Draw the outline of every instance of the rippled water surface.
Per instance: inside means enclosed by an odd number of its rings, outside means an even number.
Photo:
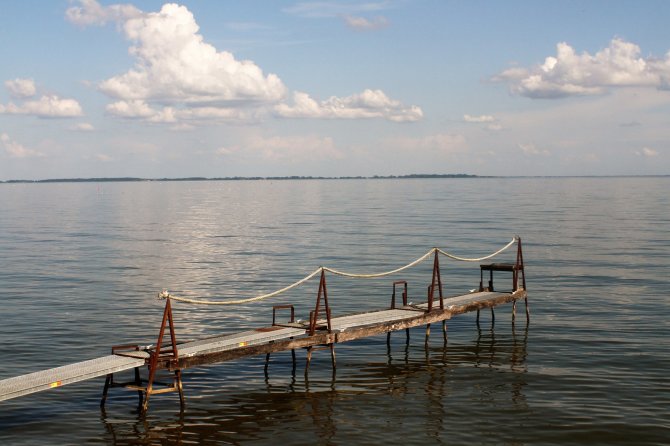
[[[424,344],[425,328],[412,329],[409,345],[402,333],[395,334],[388,350],[385,335],[337,345],[338,370],[333,376],[327,352],[315,352],[308,380],[303,374],[305,353],[299,350],[297,372],[292,374],[290,353],[275,354],[265,377],[263,356],[184,371],[187,406],[182,414],[175,394],[153,396],[147,417],[138,416],[134,394],[113,388],[104,413],[98,408],[103,378],[0,403],[0,445],[81,444],[336,444],[670,444],[670,349],[668,341],[670,306],[670,178],[564,178],[560,179],[476,179],[173,182],[0,185],[0,379],[106,355],[113,344],[154,342],[162,313],[162,303],[154,297],[163,287],[182,295],[207,299],[249,297],[278,289],[306,275],[321,265],[360,273],[391,270],[419,257],[435,245],[462,256],[476,257],[497,250],[518,233],[523,239],[532,323],[512,326],[510,305],[497,308],[494,326],[489,313],[484,311],[479,328],[470,314],[451,319],[447,345],[435,329],[427,348]],[[294,303],[300,318],[306,319],[319,285],[315,280],[272,300],[232,307],[195,306],[175,303],[177,334],[183,340],[269,324],[272,304]],[[432,265],[428,262],[396,276],[379,280],[328,278],[329,299],[336,315],[388,306],[392,280],[407,279],[413,299],[424,299]],[[478,285],[478,265],[442,260],[442,279],[448,294],[461,293]]]

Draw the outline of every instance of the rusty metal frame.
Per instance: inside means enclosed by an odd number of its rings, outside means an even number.
[[[393,291],[391,299],[391,304],[390,308],[395,310],[396,306],[396,285],[403,285],[402,300],[403,306],[408,306],[408,285],[406,280],[393,281]],[[409,344],[410,337],[410,331],[408,327],[406,330],[406,339]],[[387,345],[390,347],[391,330],[387,334]]]
[[[396,309],[396,285],[403,285],[403,289],[402,298],[403,306],[407,306],[408,302],[407,303],[408,295],[408,286],[407,282],[403,280],[393,282],[393,290],[391,304],[391,309]]]
[[[289,304],[285,304],[283,305],[274,305],[273,308],[272,324],[273,326],[277,325],[276,322],[276,314],[277,310],[281,310],[288,309],[290,310],[290,318],[289,323],[294,323],[295,321],[295,310],[293,305]]]
[[[319,315],[321,298],[323,295],[324,305],[324,309],[327,323],[325,329],[326,327],[328,335],[332,334],[331,315],[331,310],[329,306],[325,271],[323,268],[321,271],[320,281],[314,310],[310,312],[310,323],[308,331],[308,336],[314,336],[318,328],[317,323]],[[326,349],[326,348],[330,349],[333,371],[336,371],[336,359],[333,341],[321,346],[311,346],[307,347],[307,356],[305,370],[305,375],[307,375],[311,361],[311,357],[314,350]]]
[[[281,325],[276,323],[276,314],[277,310],[290,310],[290,316],[289,323],[294,325],[295,321],[295,310],[293,305],[289,304],[282,305],[274,305],[273,307],[272,326]],[[268,370],[270,359],[271,353],[267,352],[266,357],[264,371],[267,379],[268,376]],[[295,373],[296,363],[296,356],[295,349],[291,349],[293,373]]]
[[[326,313],[327,326],[328,334],[332,333],[331,320],[331,313],[328,301],[327,287],[326,282],[325,272],[323,269],[321,273],[315,308],[310,314],[310,325],[308,335],[313,336],[317,329],[317,324],[320,308],[321,297],[323,296],[325,313]]]
[[[167,297],[156,345],[152,348],[147,347],[143,350],[149,353],[149,357],[145,362],[149,371],[148,380],[141,380],[139,368],[135,367],[135,378],[133,382],[121,383],[115,383],[113,374],[107,375],[100,405],[103,410],[110,387],[121,387],[138,392],[140,410],[143,415],[147,412],[149,399],[152,394],[158,394],[176,391],[179,393],[180,407],[183,412],[185,404],[182,381],[181,370],[178,366],[179,357],[174,323],[170,299]],[[155,379],[159,363],[169,370],[174,372],[173,384],[158,383]],[[142,351],[141,347],[136,345],[112,346],[112,354],[133,357],[132,352]],[[166,329],[168,329],[171,343],[168,348],[164,348],[163,341]],[[160,384],[166,387],[154,389],[154,384]],[[146,381],[146,387],[142,383]]]
[[[435,252],[434,261],[431,284],[428,288],[428,305],[427,312],[431,312],[433,308],[434,296],[434,292],[437,285],[439,293],[440,303],[440,309],[443,310],[444,308],[444,300],[441,277],[440,273],[439,258],[439,254],[437,250]]]

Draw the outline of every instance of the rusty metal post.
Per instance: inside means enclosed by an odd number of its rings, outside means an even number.
[[[104,409],[105,404],[108,392],[111,382],[113,375],[114,374],[108,374],[106,377],[101,400],[100,405],[100,409]]]
[[[174,387],[169,390],[174,390],[178,391],[180,400],[181,410],[183,410],[185,405],[181,375],[181,370],[177,368],[178,364],[178,350],[170,299],[168,296],[166,303],[158,338],[154,350],[150,355],[149,368],[149,375],[146,389],[144,389],[145,397],[141,409],[142,413],[147,413],[150,395],[155,392],[153,386],[159,360],[168,360],[171,367],[175,367],[175,378]],[[166,327],[170,333],[171,349],[162,353],[168,355],[161,358],[161,349]]]
[[[331,333],[331,323],[327,292],[326,280],[325,275],[325,270],[322,269],[319,287],[317,295],[316,303],[314,313],[313,311],[313,316],[310,321],[309,334],[311,336],[315,335],[316,329],[316,324],[318,319],[320,307],[321,296],[323,295],[325,309],[327,321],[328,332]]]
[[[515,267],[514,286],[514,292],[518,289],[519,274],[521,274],[521,280],[524,291],[527,291],[526,285],[525,274],[525,267],[523,258],[522,247],[522,243],[521,238],[517,236],[517,255]],[[530,320],[530,312],[527,294],[524,300],[525,300],[525,306],[527,322],[528,324]]]
[[[327,330],[330,335],[332,333],[331,316],[331,310],[329,306],[326,281],[325,270],[322,269],[315,307],[314,311],[310,312],[310,320],[309,335],[313,336],[316,332],[320,306],[321,297],[323,296],[327,325]],[[305,370],[305,374],[307,377],[311,359],[312,353],[315,347],[310,345],[307,349],[307,357]],[[326,345],[330,348],[333,368],[335,372],[336,366],[334,344],[332,342]]]
[[[134,370],[134,380],[135,384],[139,389],[142,385],[140,371],[139,367],[135,367]],[[138,392],[138,408],[142,406],[143,402],[144,395],[142,391],[138,389],[137,394]]]
[[[122,387],[137,390],[139,403],[138,407],[142,407],[144,391],[143,391],[139,367],[134,367],[134,377],[133,386],[128,383],[116,383],[114,380],[114,373],[107,374],[106,377],[102,397],[100,403],[100,407],[104,412],[104,409],[109,389],[115,387]],[[118,345],[116,346],[112,346],[111,351],[112,355],[133,356],[127,352],[132,351],[136,352],[140,351],[139,345]]]
[[[307,349],[307,355],[306,360],[305,371],[304,373],[306,378],[308,375],[308,373],[311,362],[312,350],[312,346],[309,346]]]
[[[431,286],[429,287],[428,306],[427,312],[433,311],[432,310],[434,298],[434,291],[437,284],[440,300],[440,309],[444,309],[442,286],[439,264],[439,252],[435,249],[433,270],[432,277]]]
[[[393,290],[391,304],[391,309],[396,309],[396,285],[403,285],[404,289],[402,295],[403,306],[407,306],[408,292],[408,286],[406,281],[402,280],[393,282]],[[391,330],[387,334],[387,346],[391,347],[390,346]],[[406,335],[409,340],[409,329],[406,329]]]
[[[276,320],[276,314],[277,310],[288,309],[290,310],[290,316],[289,323],[295,323],[295,311],[294,306],[289,304],[283,305],[273,305],[272,326],[277,325]],[[267,352],[266,357],[264,369],[264,372],[267,378],[270,359],[271,354]],[[295,369],[295,364],[296,358],[295,353],[295,349],[291,349],[293,362],[293,366]]]

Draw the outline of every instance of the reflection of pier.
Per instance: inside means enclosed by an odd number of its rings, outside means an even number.
[[[446,321],[457,315],[476,311],[478,316],[481,309],[490,308],[493,317],[493,307],[507,303],[513,303],[513,321],[517,300],[525,299],[527,321],[529,316],[521,241],[516,236],[508,245],[494,254],[478,259],[463,259],[434,248],[422,257],[403,267],[386,273],[361,275],[342,272],[322,267],[295,284],[265,296],[230,303],[247,302],[273,296],[303,283],[319,273],[320,277],[315,306],[306,322],[296,321],[293,305],[280,305],[273,308],[273,325],[251,330],[184,343],[177,343],[171,303],[175,299],[195,303],[210,303],[171,296],[166,292],[161,294],[166,303],[158,338],[155,345],[144,347],[135,345],[113,347],[112,355],[92,360],[0,381],[0,401],[99,376],[107,376],[101,404],[103,407],[109,388],[122,387],[137,392],[142,410],[146,412],[150,395],[177,391],[183,408],[184,402],[181,376],[182,370],[192,367],[228,361],[249,356],[266,354],[266,374],[271,353],[291,350],[295,370],[295,349],[302,348],[307,350],[306,374],[308,373],[312,352],[321,349],[329,349],[334,373],[336,367],[335,344],[387,333],[398,331],[405,330],[409,341],[409,328],[426,325],[425,342],[428,346],[431,323],[442,322],[443,341],[447,340]],[[351,277],[378,277],[397,273],[433,256],[432,278],[428,285],[426,302],[415,304],[410,302],[405,281],[394,281],[390,308],[338,316],[334,316],[329,305],[325,272]],[[513,244],[517,245],[516,262],[484,264],[480,266],[481,278],[478,290],[466,294],[449,297],[444,296],[439,261],[440,253],[457,260],[476,261],[492,258]],[[512,272],[512,289],[507,291],[494,290],[493,271]],[[133,368],[135,373],[131,382],[115,382],[114,374]],[[156,380],[157,372],[170,372],[170,382],[162,385]],[[290,310],[290,319],[278,323],[276,312]],[[402,305],[396,301],[397,285],[402,285]],[[148,366],[148,379],[142,379],[139,369]],[[484,284],[484,271],[489,273],[488,284]]]
[[[446,344],[437,336],[427,346],[423,341],[423,330],[415,342],[407,343],[405,336],[395,336],[386,356],[376,354],[370,361],[354,362],[340,368],[338,377],[323,370],[311,378],[300,373],[291,376],[290,356],[280,364],[288,376],[269,369],[271,379],[261,386],[256,382],[249,393],[228,388],[222,378],[219,383],[228,391],[209,392],[206,397],[192,404],[186,412],[173,412],[164,406],[158,416],[120,419],[116,409],[113,416],[102,416],[112,445],[123,445],[154,443],[178,444],[185,440],[198,444],[213,442],[238,444],[265,439],[280,444],[342,444],[347,439],[356,438],[366,444],[358,432],[352,433],[352,420],[360,421],[360,425],[367,425],[370,420],[359,420],[352,413],[352,406],[358,414],[375,414],[390,409],[389,418],[399,424],[394,432],[404,428],[420,429],[435,444],[454,443],[448,439],[463,398],[494,398],[498,404],[521,411],[529,410],[524,392],[527,383],[526,366],[528,327],[508,331],[509,324],[500,324],[495,334],[487,329],[473,332],[473,337],[456,335]],[[413,416],[412,421],[404,419],[401,412],[394,411],[403,400],[412,405],[406,408]],[[383,426],[377,425],[370,426],[369,435],[378,435]],[[466,387],[461,384],[465,379],[472,384]],[[502,373],[485,373],[485,369]],[[375,405],[382,400],[385,407]]]

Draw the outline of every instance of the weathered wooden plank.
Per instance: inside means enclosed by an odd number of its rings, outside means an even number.
[[[276,325],[232,334],[207,338],[178,345],[180,355],[176,365],[165,361],[159,362],[158,368],[185,368],[227,361],[239,358],[334,343],[339,343],[447,320],[456,315],[491,307],[527,298],[526,290],[521,289],[513,293],[479,292],[444,298],[444,309],[439,309],[439,300],[433,301],[433,311],[427,312],[427,303],[392,309],[369,311],[331,318],[332,334],[322,329],[312,336],[306,335],[306,325],[297,323]],[[145,365],[149,353],[138,351],[104,357],[0,381],[0,401],[19,396]]]
[[[88,379],[142,366],[145,364],[145,358],[141,357],[137,358],[115,355],[109,355],[103,357],[45,370],[11,378],[0,380],[0,401],[6,400],[36,392],[63,386]],[[139,354],[143,353],[145,357],[149,357],[147,353],[137,352]]]
[[[181,369],[201,365],[227,361],[239,358],[295,349],[325,344],[345,342],[360,338],[413,327],[441,321],[451,317],[451,311],[435,309],[429,313],[423,313],[415,311],[409,311],[395,310],[411,315],[397,319],[371,325],[364,325],[357,327],[345,327],[330,334],[326,332],[318,332],[313,336],[308,336],[264,344],[238,347],[222,351],[209,352],[204,354],[184,358],[180,357],[178,365]]]

